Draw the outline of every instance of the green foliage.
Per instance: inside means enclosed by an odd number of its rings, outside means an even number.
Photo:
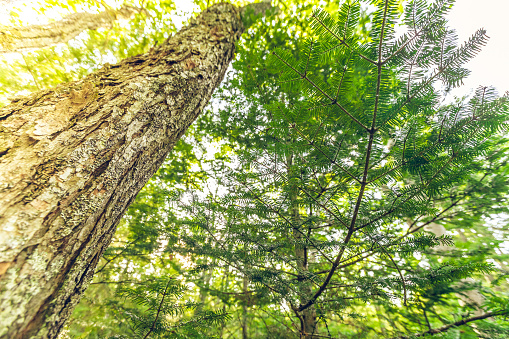
[[[216,312],[212,311],[206,311],[198,314],[190,320],[184,321],[179,321],[173,324],[167,319],[183,315],[187,311],[195,309],[198,305],[192,302],[178,303],[177,300],[181,299],[188,288],[172,278],[165,279],[156,279],[134,287],[127,287],[121,288],[118,292],[120,296],[129,300],[142,308],[134,308],[125,311],[126,315],[130,318],[132,331],[137,337],[144,338],[153,337],[176,338],[203,337],[203,330],[210,326],[217,326],[223,323],[231,317],[222,310]]]
[[[226,107],[219,109],[206,127],[230,146],[232,151],[222,159],[230,160],[229,171],[216,173],[220,193],[183,193],[175,196],[173,208],[181,211],[182,217],[168,230],[169,250],[193,257],[212,257],[224,271],[232,269],[240,276],[248,276],[253,293],[266,295],[256,301],[257,307],[280,305],[297,318],[316,313],[319,335],[379,337],[424,332],[423,323],[434,327],[456,321],[439,314],[448,310],[470,314],[482,306],[471,303],[462,308],[459,304],[460,297],[481,288],[465,282],[465,278],[497,274],[498,269],[485,259],[493,257],[495,249],[454,241],[451,236],[418,233],[438,225],[446,225],[464,234],[466,223],[485,230],[483,219],[496,200],[505,198],[508,186],[502,183],[505,178],[507,140],[500,137],[507,129],[508,97],[498,97],[492,88],[480,87],[471,98],[450,99],[446,96],[450,88],[458,86],[468,73],[463,67],[487,41],[486,33],[480,29],[462,46],[457,46],[455,32],[446,26],[445,16],[452,5],[452,1],[409,1],[402,15],[398,1],[373,1],[369,30],[363,30],[362,7],[359,1],[345,1],[334,15],[317,9],[303,38],[282,42],[285,46],[257,52],[255,42],[245,42],[250,53],[234,64],[236,73],[219,94]],[[384,309],[398,320],[379,320],[384,330],[365,324],[374,308]],[[408,32],[398,37],[395,29],[402,19]],[[296,326],[301,329],[292,335],[304,335],[305,327]],[[339,320],[346,326],[328,326]]]

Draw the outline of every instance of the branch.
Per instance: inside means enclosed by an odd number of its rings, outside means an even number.
[[[313,147],[324,155],[332,164],[336,166],[344,172],[349,175],[351,179],[355,180],[357,183],[361,184],[361,181],[357,178],[349,171],[334,160],[329,157],[326,153],[311,140],[304,135],[297,127],[296,124],[291,124],[291,128],[297,131],[297,133],[307,141],[309,145],[313,146]]]
[[[317,245],[304,233],[289,220],[283,215],[282,215],[278,209],[275,209],[264,201],[258,195],[254,193],[250,187],[248,186],[246,182],[241,182],[255,197],[257,201],[258,201],[262,204],[267,208],[271,210],[275,213],[291,226],[294,230],[298,232],[303,236],[304,236],[307,241],[328,261],[332,264],[333,263],[331,259],[323,253]]]
[[[354,121],[362,128],[369,132],[369,129],[365,126],[339,103],[321,88],[316,84],[305,74],[300,72],[289,64],[288,62],[283,59],[276,53],[272,51],[272,54],[288,67],[300,76],[300,79],[303,79],[310,83],[316,89],[333,104],[338,107]]]
[[[142,285],[147,283],[149,281],[139,281],[131,280],[128,280],[124,281],[102,281],[94,282],[90,283],[90,285],[99,284],[138,284]]]
[[[157,321],[159,317],[162,307],[164,303],[165,298],[167,294],[166,294],[171,281],[171,279],[168,279],[168,281],[162,296],[162,299],[159,305],[156,316],[154,320],[150,329],[143,338],[144,339],[146,339],[154,329]]]
[[[127,244],[121,251],[121,252],[116,255],[110,259],[106,261],[106,263],[99,269],[93,274],[96,275],[100,272],[103,271],[106,266],[111,262],[120,256],[128,249],[130,245],[136,242],[140,237],[139,235],[137,238]]]
[[[404,298],[404,306],[407,306],[407,289],[405,280],[403,275],[399,267],[391,255],[386,250],[383,245],[380,244],[377,240],[372,238],[370,234],[368,233],[362,232],[366,235],[373,241],[377,243],[379,247],[388,257],[393,264],[395,269],[397,270],[400,277],[402,281],[402,284],[404,292],[403,294]]]
[[[378,73],[376,95],[372,121],[370,129],[366,128],[369,133],[369,139],[366,153],[366,157],[362,180],[359,192],[350,225],[346,236],[343,241],[343,245],[332,266],[325,280],[316,293],[303,305],[299,305],[299,312],[306,309],[316,302],[317,298],[325,291],[327,286],[339,265],[348,244],[355,230],[356,230],[355,225],[359,212],[360,207],[363,197],[365,188],[367,184],[367,180],[369,168],[370,159],[374,137],[378,107],[381,81],[382,67],[381,53],[388,7],[388,0],[385,1],[384,15],[379,46],[379,54],[377,66]]]
[[[423,337],[429,334],[436,334],[444,332],[451,328],[461,326],[473,321],[482,320],[490,317],[509,314],[509,311],[501,311],[497,312],[490,312],[477,316],[460,320],[456,322],[435,329],[431,329],[425,332],[414,334],[411,336],[401,336],[390,338],[391,339],[409,339],[415,337]]]
[[[325,29],[333,36],[340,41],[342,45],[346,45],[345,46],[353,51],[353,47],[348,44],[347,41],[336,34],[322,21],[314,14],[311,16]],[[377,62],[356,51],[356,52],[360,57],[369,62],[375,65],[377,64]]]

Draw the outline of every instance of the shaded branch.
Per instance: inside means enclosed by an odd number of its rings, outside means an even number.
[[[415,337],[423,337],[429,334],[436,334],[444,332],[451,328],[461,326],[474,321],[481,320],[495,316],[504,315],[509,314],[509,311],[502,311],[500,312],[490,312],[477,316],[463,319],[447,325],[435,329],[431,329],[425,332],[414,334],[411,336],[401,336],[390,338],[393,339],[409,339]]]

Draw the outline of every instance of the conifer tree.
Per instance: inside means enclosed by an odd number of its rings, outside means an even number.
[[[458,283],[465,277],[493,272],[494,266],[482,259],[477,261],[465,260],[462,253],[455,253],[450,259],[436,258],[427,266],[418,266],[418,255],[432,255],[434,247],[452,245],[452,237],[420,232],[429,224],[455,216],[462,211],[455,206],[466,200],[486,199],[478,194],[496,170],[506,166],[505,156],[500,150],[507,142],[497,134],[506,130],[508,113],[507,95],[499,98],[493,88],[480,87],[472,97],[445,104],[443,100],[449,89],[459,86],[468,72],[463,65],[474,56],[487,41],[486,31],[480,30],[458,47],[454,31],[447,27],[445,16],[454,1],[408,1],[402,18],[408,32],[398,37],[395,30],[399,21],[398,0],[362,2],[374,6],[368,36],[359,35],[361,1],[345,1],[334,17],[321,10],[315,11],[310,22],[314,32],[304,38],[303,48],[296,53],[283,49],[272,50],[268,64],[260,61],[244,66],[242,84],[246,100],[226,95],[233,103],[224,111],[219,128],[227,129],[237,147],[231,169],[219,178],[224,194],[208,196],[205,200],[192,193],[173,197],[187,217],[180,222],[180,232],[169,232],[170,250],[216,258],[219,266],[230,267],[250,279],[250,297],[258,301],[258,306],[275,303],[295,317],[300,338],[330,336],[328,321],[361,317],[360,307],[367,302],[386,309],[401,304],[408,321],[428,325],[426,330],[413,325],[403,330],[395,324],[388,336],[419,336],[446,331],[455,326],[508,313],[506,300],[494,298],[483,314],[434,328],[427,315],[454,292],[461,293],[474,287]],[[492,195],[502,195],[507,186],[491,181]],[[477,206],[470,206],[474,215]]]

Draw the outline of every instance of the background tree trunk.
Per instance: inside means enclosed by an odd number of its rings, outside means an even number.
[[[96,30],[103,27],[111,27],[116,19],[129,19],[142,9],[124,5],[119,10],[107,10],[97,14],[83,12],[71,14],[58,21],[45,25],[34,25],[19,27],[0,26],[0,53],[18,52],[51,46],[60,43],[64,43],[75,37],[87,29]]]
[[[303,305],[313,295],[311,282],[308,279],[309,268],[308,255],[308,249],[304,246],[300,245],[296,245],[294,250],[299,279],[301,282],[299,286],[300,301]],[[290,183],[290,209],[291,219],[295,227],[299,229],[293,229],[293,237],[297,244],[301,244],[305,239],[302,232],[307,232],[307,230],[301,228],[300,204],[298,200],[298,187],[294,184]],[[300,339],[308,339],[313,338],[316,330],[316,310],[314,305],[311,306],[302,311],[298,315],[301,324],[300,335]],[[294,168],[294,158],[293,154],[289,154],[286,159],[288,169],[287,174],[290,182],[297,176]]]
[[[248,276],[244,275],[243,278],[243,293],[242,314],[242,319],[241,323],[242,331],[242,339],[248,339],[248,328],[247,324],[248,308],[248,304],[250,301],[250,296],[248,293]]]
[[[80,81],[61,85],[54,89],[38,92],[0,109],[0,338],[55,338],[86,288],[103,253],[109,244],[120,219],[139,191],[158,168],[174,145],[207,104],[214,89],[219,85],[234,54],[234,44],[244,29],[240,14],[244,11],[229,4],[219,4],[211,7],[173,37],[148,53],[129,58],[116,65],[107,65]],[[251,5],[255,12],[265,11],[271,3]]]

